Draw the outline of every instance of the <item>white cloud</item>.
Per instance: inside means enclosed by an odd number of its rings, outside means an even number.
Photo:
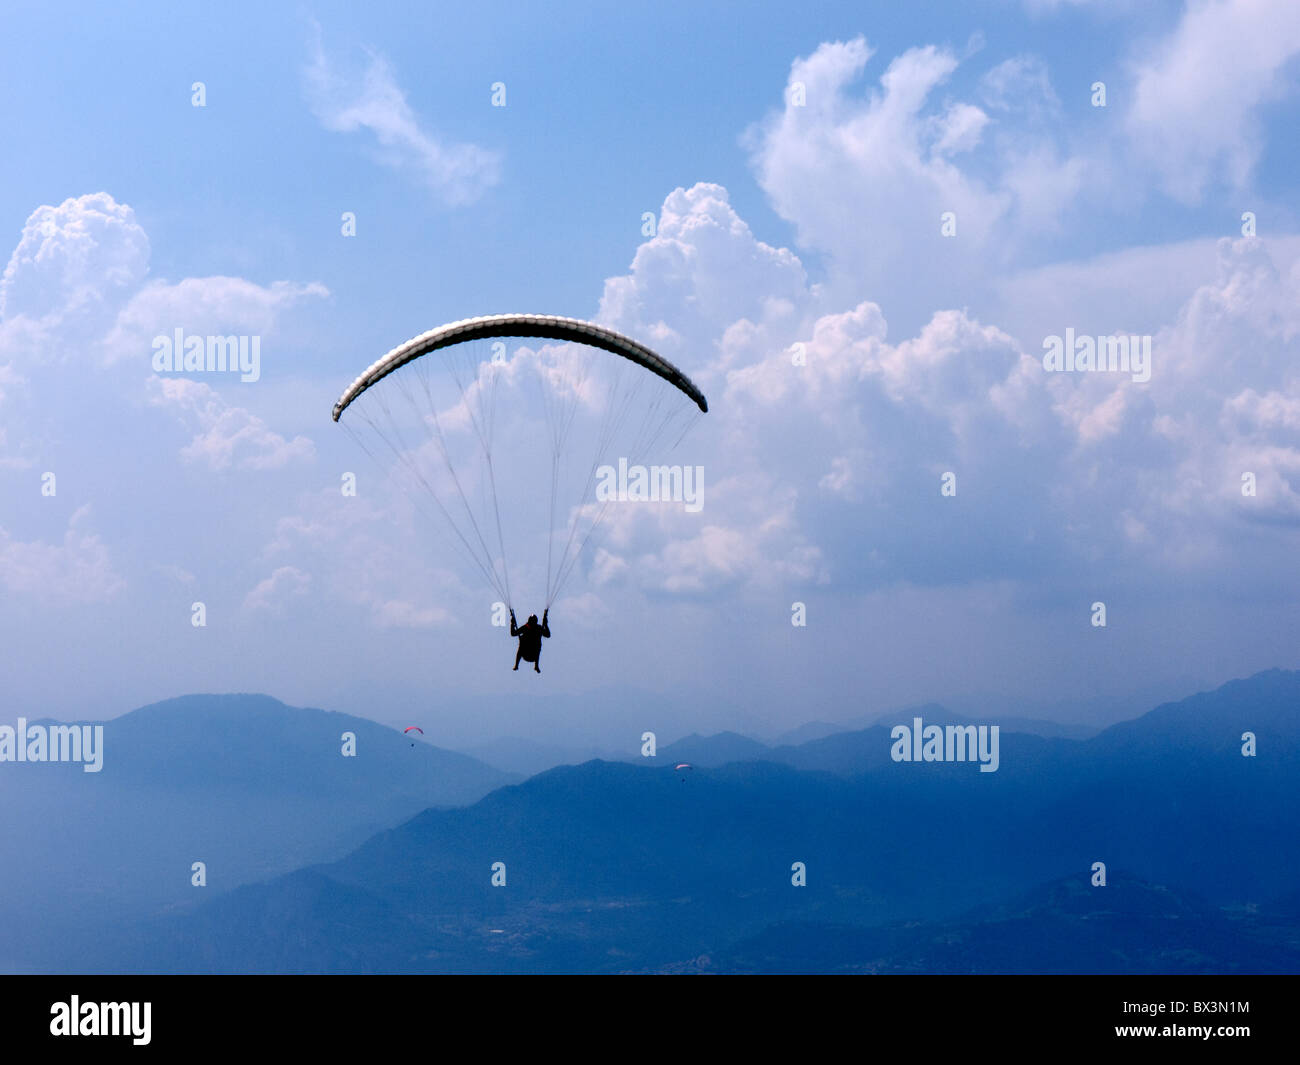
[[[148,238],[130,208],[102,192],[68,199],[58,206],[40,206],[29,216],[0,281],[0,354],[29,364],[75,361],[87,345],[98,342],[122,303],[141,285],[147,273],[150,250]]]
[[[556,612],[564,617],[566,626],[588,629],[600,629],[609,625],[615,617],[615,613],[605,601],[593,591],[587,591],[578,594],[565,596],[558,600],[554,608]]]
[[[628,275],[606,279],[598,319],[633,336],[643,337],[670,360],[692,374],[713,347],[717,327],[743,323],[798,324],[790,320],[812,295],[802,263],[791,251],[760,242],[730,204],[725,188],[702,182],[688,189],[678,188],[667,196],[660,211],[656,236],[639,245]]]
[[[188,278],[174,284],[161,281],[150,283],[134,293],[118,314],[103,343],[106,362],[113,363],[132,358],[147,373],[154,357],[153,341],[157,336],[172,338],[177,328],[187,336],[232,335],[258,336],[264,361],[271,353],[262,339],[276,332],[281,316],[303,301],[328,297],[328,289],[317,283],[274,282],[266,287],[241,278],[216,276],[203,278]]]
[[[1151,399],[1157,411],[1152,434],[1177,448],[1178,467],[1157,496],[1173,512],[1189,515],[1209,513],[1225,538],[1237,519],[1293,524],[1300,520],[1300,376],[1294,368],[1300,360],[1300,258],[1293,257],[1294,242],[1267,242],[1258,239],[1220,240],[1218,278],[1195,291],[1174,323],[1156,337]],[[1260,484],[1258,497],[1242,497],[1241,476],[1254,471]]]
[[[1020,115],[1034,121],[1059,118],[1062,109],[1060,101],[1052,85],[1047,65],[1039,56],[1023,55],[1008,59],[987,71],[979,81],[981,96],[988,107],[1001,112]]]
[[[933,120],[935,132],[932,151],[937,155],[948,155],[972,150],[978,145],[989,118],[980,108],[968,104],[958,103],[952,105],[944,115]]]
[[[3,404],[6,397],[6,393],[5,389],[19,383],[21,379],[13,367],[7,364],[0,364],[0,404]]]
[[[213,472],[235,468],[257,470],[279,469],[295,461],[309,460],[315,456],[315,446],[309,438],[300,435],[288,440],[273,431],[258,417],[245,409],[231,406],[206,383],[187,378],[156,378],[149,379],[150,401],[153,405],[172,410],[186,427],[198,433],[180,453],[187,461],[205,463]]]
[[[185,587],[195,586],[198,578],[190,571],[176,564],[170,563],[156,565],[153,569]]]
[[[29,216],[0,281],[0,314],[7,318],[22,316],[38,319],[70,316],[89,304],[112,304],[114,295],[130,291],[140,284],[148,269],[149,243],[131,208],[115,202],[106,192],[67,199],[57,207],[41,206]]]
[[[61,545],[39,541],[18,541],[0,527],[0,583],[10,595],[44,603],[100,603],[109,601],[125,587],[125,581],[115,571],[107,548],[97,535],[82,530],[91,511],[89,505],[84,505],[73,514]]]
[[[312,59],[305,71],[306,94],[317,120],[328,130],[345,133],[370,132],[379,146],[377,157],[382,164],[398,170],[417,172],[442,201],[454,206],[472,202],[500,180],[501,154],[470,143],[448,143],[425,129],[384,57],[371,53],[366,71],[342,73],[326,56],[316,28]]]
[[[793,62],[787,88],[798,81],[808,85],[808,106],[797,106],[787,90],[785,107],[745,134],[758,180],[781,215],[796,225],[800,243],[830,253],[836,270],[860,279],[858,293],[869,292],[881,277],[919,260],[949,259],[963,247],[982,247],[1012,206],[1008,195],[987,189],[953,165],[947,156],[974,147],[985,124],[984,113],[970,104],[951,103],[940,109],[927,106],[930,96],[955,70],[959,61],[950,51],[930,46],[911,49],[892,60],[880,78],[880,90],[860,97],[851,90],[873,56],[863,38],[820,45],[811,56]],[[956,212],[963,244],[943,243],[938,226],[943,212]]]
[[[1211,180],[1244,189],[1266,143],[1261,109],[1290,87],[1300,32],[1292,0],[1193,3],[1167,38],[1133,45],[1118,74],[1107,77],[1116,122],[1096,110],[1087,121],[1068,121],[1045,60],[1029,53],[1002,60],[979,76],[973,101],[942,92],[960,65],[978,63],[979,50],[958,54],[936,46],[910,48],[889,60],[875,87],[863,82],[877,59],[863,38],[824,43],[791,64],[783,105],[745,133],[753,171],[776,211],[796,227],[798,246],[822,253],[827,290],[843,307],[868,298],[913,329],[939,306],[976,307],[988,321],[989,299],[1001,276],[1031,255],[1041,264],[1045,235],[1067,234],[1121,219],[1142,208],[1158,189],[1187,202],[1198,198]],[[797,82],[808,87],[805,107],[788,90]],[[940,224],[954,219],[955,234],[943,236]]]
[[[9,441],[7,427],[0,421],[0,469],[9,468],[28,468],[34,460],[19,455],[6,453]],[[4,409],[7,395],[24,384],[24,380],[10,364],[0,364],[0,413]]]
[[[246,611],[268,611],[274,613],[282,613],[287,600],[305,596],[311,587],[311,575],[293,566],[283,566],[275,569],[272,574],[263,580],[246,596],[243,606]]]
[[[1019,338],[1029,352],[1040,355],[1043,337],[1062,334],[1068,325],[1081,332],[1109,334],[1126,332],[1153,333],[1175,319],[1191,292],[1214,277],[1218,257],[1214,239],[1197,239],[1154,246],[1132,247],[1079,260],[1058,262],[1008,275],[995,283],[996,298],[991,301],[990,317]]]
[[[662,308],[662,327],[677,351],[715,353],[697,379],[710,381],[711,409],[689,447],[709,471],[707,502],[701,515],[630,505],[611,511],[591,578],[595,587],[638,586],[651,593],[683,595],[844,580],[1015,579],[1065,555],[1086,566],[1210,567],[1236,550],[1233,531],[1243,519],[1285,524],[1296,515],[1300,443],[1294,432],[1300,376],[1286,368],[1300,364],[1300,241],[1223,241],[1215,254],[1199,246],[1141,249],[1021,275],[1008,290],[1019,302],[1043,296],[1042,334],[1029,336],[1027,348],[1005,331],[961,311],[939,310],[912,336],[890,342],[882,308],[867,300],[841,311],[824,311],[825,295],[803,284],[797,257],[762,245],[742,222],[730,220],[725,189],[677,191],[672,255],[638,254],[634,274],[606,282],[616,308],[634,321],[645,307]],[[1152,327],[1154,375],[1144,386],[1121,374],[1047,374],[1041,365],[1041,336],[1071,328],[1091,335],[1134,332],[1133,324]],[[964,543],[990,545],[963,560],[944,536],[917,533],[935,526],[940,473],[957,472]],[[1243,507],[1239,475],[1247,468],[1259,473],[1260,497]],[[1141,305],[1144,278],[1164,277],[1155,313]],[[693,244],[696,235],[727,247],[706,257]],[[1217,253],[1217,280],[1191,285]]]
[[[372,604],[372,621],[378,628],[428,628],[451,623],[453,619],[451,614],[444,608],[426,605],[422,606],[414,604],[407,600],[386,600]]]
[[[856,456],[842,455],[831,458],[831,469],[818,482],[819,487],[833,494],[852,501],[857,499],[855,468],[865,465],[865,457],[860,454]]]
[[[385,498],[391,487],[378,478],[363,476],[360,497],[344,497],[335,489],[301,497],[296,514],[285,515],[276,524],[275,535],[261,553],[266,559],[283,560],[294,569],[308,566],[322,575],[318,594],[340,603],[360,608],[371,625],[379,629],[444,627],[457,624],[461,616],[444,605],[450,603],[463,610],[467,600],[482,599],[480,590],[468,591],[451,572],[427,564],[429,531],[400,496],[389,501]]]
[[[1132,61],[1135,82],[1126,121],[1133,149],[1158,171],[1169,194],[1185,202],[1197,202],[1210,182],[1223,181],[1238,191],[1246,185],[1265,143],[1258,109],[1290,88],[1284,73],[1300,52],[1300,18],[1293,0],[1204,0],[1188,5],[1172,35],[1147,54],[1135,55]]]
[[[600,544],[589,578],[595,588],[630,586],[651,592],[694,596],[727,588],[768,589],[793,583],[824,582],[827,576],[821,552],[800,531],[797,509],[798,494],[792,487],[758,469],[708,485],[701,511],[688,513],[680,503],[614,503],[609,506],[600,528]]]
[[[122,403],[128,379],[86,371],[133,361],[140,372],[129,379],[131,389],[152,369],[154,338],[181,330],[187,335],[239,335],[255,337],[260,347],[259,372],[279,352],[261,341],[275,335],[286,312],[304,301],[329,296],[324,286],[280,281],[266,286],[233,277],[188,278],[176,283],[146,281],[150,244],[131,208],[97,192],[33,210],[0,281],[0,402],[5,406],[7,437],[0,442],[16,452],[0,458],[0,466],[30,466],[28,454],[48,447],[50,439],[60,434],[75,438],[84,427],[58,426],[62,411],[76,411],[93,395],[103,402]],[[205,383],[178,378],[149,381],[152,402],[181,412],[200,433],[184,451],[186,457],[214,467],[273,468],[314,454],[311,441],[299,436],[288,442],[249,412],[226,404]]]

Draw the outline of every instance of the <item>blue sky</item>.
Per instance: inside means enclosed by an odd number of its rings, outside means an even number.
[[[188,691],[263,691],[285,700],[420,724],[450,743],[528,731],[559,743],[596,734],[583,692],[629,688],[663,695],[662,731],[770,730],[934,699],[961,708],[1108,720],[1260,668],[1296,666],[1296,532],[1300,517],[1300,240],[1295,207],[1300,29],[1287,3],[1006,3],[747,5],[742,19],[727,5],[494,5],[480,12],[376,6],[137,5],[123,12],[10,4],[0,36],[0,106],[9,164],[0,170],[0,592],[0,683],[15,713],[105,716]],[[456,701],[521,691],[506,637],[485,625],[485,591],[379,488],[342,502],[337,480],[363,462],[328,414],[343,386],[389,347],[447,320],[508,309],[594,318],[652,342],[704,386],[713,407],[679,456],[706,467],[710,496],[702,514],[625,512],[559,609],[542,688],[529,676],[515,714],[469,720]],[[256,383],[153,375],[149,340],[176,329],[261,336],[264,370]],[[1153,336],[1152,380],[1043,372],[1042,338],[1064,332]],[[528,716],[536,692],[573,696],[571,711]],[[789,625],[792,602],[809,603],[808,627]],[[940,474],[957,472],[958,496],[939,497]],[[191,602],[208,604],[208,627],[190,626]],[[956,238],[937,233],[946,210],[957,212]],[[1107,602],[1107,628],[1089,623],[1095,600]],[[340,236],[342,213],[356,212],[357,236]],[[1107,107],[1091,106],[1092,82],[1106,83]],[[491,107],[492,83],[505,82],[506,107]],[[190,106],[193,82],[205,83],[206,107]]]

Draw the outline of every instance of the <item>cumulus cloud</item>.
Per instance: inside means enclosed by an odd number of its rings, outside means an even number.
[[[787,249],[774,247],[758,240],[730,204],[727,190],[715,184],[699,183],[688,189],[676,189],[667,196],[660,211],[656,235],[639,246],[627,275],[606,279],[597,319],[632,336],[641,337],[689,373],[697,369],[704,354],[714,347],[719,327],[766,325],[789,329],[797,323],[796,308],[804,308],[815,295],[800,259]]]
[[[1255,238],[1219,241],[1218,277],[1197,289],[1173,324],[1155,337],[1153,436],[1176,448],[1177,472],[1155,496],[1175,512],[1210,516],[1225,535],[1237,520],[1290,524],[1300,523],[1300,426],[1295,418],[1300,405],[1300,376],[1294,369],[1300,359],[1300,259],[1276,260],[1268,242]],[[1242,474],[1255,473],[1259,494],[1246,498],[1241,492]]]
[[[139,418],[142,382],[149,407],[176,417],[193,435],[178,457],[214,469],[269,470],[312,459],[315,445],[304,436],[283,437],[251,411],[227,402],[206,381],[152,375],[153,338],[159,334],[275,336],[291,307],[329,295],[321,285],[284,282],[262,285],[236,277],[190,278],[174,283],[148,280],[150,243],[131,208],[106,193],[94,193],[33,210],[0,280],[0,469],[20,467],[58,470],[61,492],[67,484],[84,499],[98,491],[110,504],[140,468],[166,480],[158,465],[157,418]],[[105,602],[127,585],[117,567],[134,563],[138,573],[163,574],[169,583],[193,584],[193,573],[148,554],[123,560],[86,528],[88,507],[80,507],[61,542],[20,538],[10,531],[0,532],[0,586],[14,596],[38,596],[47,601]],[[252,593],[249,608],[261,609],[273,594],[283,593],[291,573],[276,573],[272,583]]]
[[[1124,119],[1134,148],[1160,175],[1167,193],[1185,202],[1198,201],[1209,182],[1220,179],[1235,189],[1244,188],[1259,159],[1264,142],[1259,107],[1278,98],[1290,87],[1286,72],[1300,52],[1300,23],[1293,0],[1211,0],[1188,5],[1173,33],[1150,50],[1133,56],[1133,101]]]
[[[3,417],[6,400],[9,393],[23,385],[25,381],[16,371],[12,365],[0,363],[0,417]],[[0,422],[0,468],[23,468],[29,466],[33,460],[19,455],[8,453],[8,431],[5,425]]]
[[[703,183],[670,192],[661,208],[656,236],[639,246],[629,274],[606,280],[598,317],[604,323],[649,341],[716,399],[732,369],[781,351],[797,338],[822,299],[796,254],[760,241],[730,203],[726,188]],[[722,587],[761,586],[787,580],[818,580],[823,576],[817,551],[802,538],[786,490],[750,462],[742,476],[716,478],[705,463],[706,501],[700,514],[688,514],[681,505],[613,504],[606,513],[590,577],[598,588],[626,581],[652,592],[694,595]],[[709,453],[734,434],[739,443],[751,429],[728,415],[726,404],[704,418],[671,459],[679,463]]]
[[[1234,555],[1241,521],[1280,524],[1295,520],[1299,439],[1295,439],[1300,292],[1300,262],[1293,242],[1225,241],[1218,247],[1218,278],[1178,294],[1172,284],[1153,343],[1153,380],[1141,385],[1128,375],[1045,373],[1039,335],[1027,347],[1011,334],[962,310],[935,311],[913,336],[890,340],[882,307],[867,300],[843,310],[825,309],[825,294],[808,285],[797,256],[761,243],[729,206],[724,188],[698,187],[670,195],[669,232],[642,246],[630,275],[608,281],[602,311],[634,332],[655,321],[680,352],[712,352],[707,366],[687,368],[708,386],[712,407],[689,446],[711,472],[702,514],[630,504],[610,512],[590,577],[596,589],[632,585],[656,595],[684,595],[811,583],[1047,579],[1067,557],[1078,567],[1066,581],[1093,567],[1157,572],[1214,565]],[[1168,259],[1175,277],[1192,278],[1172,261],[1188,254],[1178,247],[1137,250],[1128,266],[1109,256],[1053,269],[1098,306]],[[1116,319],[1051,317],[1051,332],[1127,333],[1123,311]],[[945,471],[957,475],[957,499],[942,503],[938,486]],[[1243,500],[1240,475],[1249,469],[1259,478],[1259,496]],[[928,530],[946,529],[959,519],[962,548]]]
[[[283,314],[304,301],[328,297],[328,289],[317,283],[274,282],[266,287],[239,277],[188,278],[174,284],[161,281],[149,283],[133,294],[121,309],[102,343],[106,362],[113,363],[133,358],[143,370],[152,364],[155,337],[171,338],[177,329],[190,336],[242,335],[263,338],[276,332]],[[269,354],[263,347],[263,357]]]
[[[116,202],[108,193],[101,192],[68,199],[58,206],[42,206],[31,212],[0,280],[0,354],[22,363],[39,364],[70,361],[81,356],[86,344],[97,344],[124,301],[142,284],[147,274],[151,246],[131,207]]]
[[[151,404],[173,411],[184,425],[197,434],[180,452],[187,461],[205,464],[214,472],[232,468],[258,470],[278,469],[297,461],[310,460],[315,454],[315,446],[309,438],[299,435],[290,440],[271,430],[262,419],[243,408],[231,406],[206,383],[186,378],[153,378],[149,380]]]
[[[0,281],[0,314],[7,318],[22,316],[36,319],[69,316],[88,305],[112,305],[114,298],[138,286],[148,271],[149,242],[129,206],[118,204],[105,192],[68,199],[58,206],[40,206],[29,216]]]
[[[1035,121],[1058,118],[1062,110],[1060,101],[1052,85],[1049,72],[1045,62],[1039,56],[1023,55],[1008,59],[990,69],[980,79],[980,93],[987,107],[999,112],[1023,116]]]
[[[467,590],[453,573],[427,564],[427,527],[414,523],[411,509],[400,496],[389,497],[390,486],[366,476],[361,497],[343,497],[337,490],[302,496],[298,502],[298,512],[282,516],[276,523],[274,535],[262,550],[262,557],[297,569],[307,565],[322,575],[318,593],[336,602],[358,607],[371,626],[380,629],[408,628],[419,629],[456,625],[458,616],[447,604],[463,604],[478,593]]]
[[[0,281],[0,401],[6,408],[7,444],[21,454],[49,436],[62,409],[76,409],[78,397],[123,398],[128,378],[87,374],[87,368],[102,371],[134,361],[140,372],[129,379],[131,390],[152,371],[155,337],[235,335],[254,338],[259,346],[259,364],[276,353],[261,341],[276,334],[286,313],[304,301],[329,296],[324,286],[280,281],[265,286],[233,277],[186,278],[176,283],[147,280],[149,243],[131,208],[100,192],[33,210]],[[311,442],[301,437],[286,441],[245,410],[227,405],[208,386],[189,379],[149,380],[153,403],[186,413],[202,431],[184,454],[220,470],[234,464],[247,468],[272,468],[313,454]],[[15,455],[0,459],[5,466],[29,464]]]
[[[197,582],[197,577],[187,569],[173,563],[159,564],[154,567],[155,572],[160,573],[181,585],[187,587],[194,586]]]
[[[372,606],[371,617],[374,624],[380,628],[428,628],[452,622],[452,615],[444,608],[427,605],[418,605],[404,599],[391,599],[373,602]]]
[[[282,566],[275,569],[272,574],[257,584],[247,595],[243,605],[245,610],[281,613],[287,600],[305,596],[311,587],[311,575],[293,566]]]
[[[1292,87],[1295,55],[1300,54],[1300,25],[1288,0],[1217,0],[1189,5],[1169,36],[1134,42],[1110,82],[1112,106],[1120,120],[1069,121],[1045,60],[1029,53],[1004,58],[978,75],[972,99],[954,98],[947,85],[960,65],[976,65],[981,50],[959,54],[937,46],[913,47],[883,62],[863,38],[825,43],[792,63],[782,105],[744,133],[754,173],[776,211],[796,227],[798,247],[821,253],[827,269],[826,289],[844,302],[873,298],[893,317],[902,306],[913,323],[939,306],[981,306],[998,277],[1034,256],[1041,266],[1045,235],[1066,235],[1138,209],[1149,199],[1199,200],[1211,181],[1246,190],[1264,148],[1263,109]],[[947,235],[941,232],[941,219],[956,227]],[[875,86],[867,78],[883,66]],[[927,307],[917,291],[932,297]]]
[[[601,526],[600,543],[589,578],[596,588],[633,587],[650,593],[694,597],[727,589],[753,590],[783,588],[791,584],[822,583],[828,579],[820,549],[806,539],[797,519],[797,491],[777,478],[756,470],[723,480],[708,488],[702,510],[691,514],[679,503],[626,502],[610,504]]]
[[[90,512],[90,505],[83,505],[73,514],[61,543],[16,540],[0,526],[0,585],[13,597],[41,603],[86,604],[108,602],[125,587],[125,581],[115,570],[107,548],[97,535],[85,530]]]
[[[572,595],[567,595],[557,601],[555,609],[557,613],[563,615],[568,625],[586,629],[600,629],[609,625],[615,618],[615,612],[605,600],[593,591],[587,591]]]
[[[382,164],[398,170],[416,172],[442,201],[453,206],[471,203],[500,180],[501,154],[472,143],[448,142],[428,130],[407,99],[386,59],[372,52],[364,72],[343,71],[325,53],[317,27],[310,62],[303,73],[308,100],[317,119],[329,131],[345,133],[369,132],[378,146],[376,157]]]
[[[671,244],[671,253],[652,254],[649,241],[637,254],[632,275],[607,281],[602,311],[629,329],[647,326],[646,307],[661,307],[667,328],[686,352],[714,351],[713,359],[696,377],[711,382],[714,404],[691,447],[693,452],[726,464],[710,484],[702,514],[628,504],[609,513],[592,577],[598,587],[627,581],[659,594],[697,595],[724,588],[756,589],[824,582],[854,564],[841,532],[847,514],[823,508],[851,504],[890,508],[898,525],[905,525],[925,484],[937,496],[938,474],[953,467],[991,466],[1007,455],[1018,463],[1023,440],[1042,428],[1059,433],[1042,373],[1007,334],[957,311],[937,312],[917,336],[890,344],[881,307],[866,301],[846,311],[821,313],[822,294],[809,286],[796,255],[758,242],[716,185],[672,193],[663,212],[671,226],[656,239]],[[872,557],[880,573],[918,570],[943,546],[900,539]],[[1022,413],[1023,399],[1037,406],[1035,417]]]
[[[971,150],[979,144],[988,121],[988,115],[979,108],[968,104],[958,103],[953,105],[943,114],[930,120],[934,129],[933,150],[937,156],[951,155]]]
[[[947,261],[959,247],[944,243],[938,227],[944,211],[956,213],[964,243],[981,247],[998,227],[1012,205],[1006,193],[987,187],[952,164],[951,155],[977,147],[988,118],[983,111],[967,101],[933,106],[929,99],[956,69],[959,60],[951,51],[931,46],[910,49],[892,60],[879,78],[880,90],[863,95],[853,90],[874,54],[862,37],[845,42],[826,43],[791,65],[784,108],[749,130],[745,138],[758,179],[778,212],[796,226],[800,244],[830,253],[837,271],[856,276],[866,290],[888,270],[923,259]],[[806,87],[806,104],[800,106],[790,89],[798,83]]]

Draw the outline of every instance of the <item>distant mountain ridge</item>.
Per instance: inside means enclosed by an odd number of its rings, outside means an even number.
[[[466,753],[502,770],[530,775],[563,765],[575,765],[593,759],[657,764],[671,760],[716,767],[732,761],[766,758],[796,764],[789,752],[806,744],[839,736],[852,736],[879,725],[909,722],[916,713],[935,723],[998,724],[1005,733],[1013,731],[1050,738],[1085,739],[1097,734],[1100,729],[1012,716],[969,717],[932,704],[855,718],[855,723],[837,724],[821,721],[807,724],[781,734],[774,744],[731,730],[705,735],[695,732],[660,747],[654,759],[643,759],[632,742],[640,733],[631,737],[621,750],[591,746],[570,748],[516,737],[506,737],[461,748]]]
[[[0,901],[0,959],[20,956],[41,935],[66,935],[65,921],[121,920],[198,900],[190,882],[192,862],[205,861],[210,885],[219,890],[343,855],[374,834],[432,806],[454,806],[474,801],[515,778],[460,754],[413,742],[386,726],[345,714],[289,707],[269,697],[254,695],[191,695],[152,704],[103,723],[104,750],[102,771],[88,774],[75,764],[0,762]],[[356,735],[357,757],[341,756],[345,731]],[[53,911],[68,915],[53,925],[43,918]]]
[[[926,922],[952,941],[841,939],[884,944],[872,956],[890,971],[980,971],[982,950],[992,971],[1029,971],[1048,963],[1063,971],[1248,971],[1292,964],[1252,933],[1233,940],[1228,912],[1267,914],[1284,937],[1295,933],[1285,912],[1271,913],[1267,900],[1292,898],[1300,883],[1300,862],[1285,842],[1300,836],[1300,674],[1273,672],[1189,699],[1081,742],[1007,733],[998,772],[984,775],[971,763],[899,764],[889,759],[887,725],[864,730],[852,751],[839,736],[790,749],[803,768],[760,759],[676,774],[667,765],[597,762],[551,770],[459,809],[429,810],[375,837],[346,857],[213,898],[179,920],[152,922],[89,948],[98,965],[143,971],[604,972],[656,970],[701,955],[751,957],[735,947],[792,923],[870,932],[898,923]],[[1164,955],[1134,914],[1163,892],[1178,900],[1190,923],[1174,954]],[[1095,920],[1106,921],[1105,950],[1074,942]],[[1110,871],[1109,888],[1088,888],[1089,870],[1100,860]],[[1241,732],[1257,733],[1258,755],[1241,757]],[[1037,939],[1058,944],[1055,964],[1032,946]],[[495,862],[504,863],[505,887],[491,886]],[[1126,936],[1136,937],[1131,957],[1115,951]],[[996,934],[1014,936],[996,952]]]
[[[775,926],[712,955],[665,967],[668,972],[798,973],[1066,974],[1132,973],[1190,975],[1240,973],[1263,974],[1300,974],[1300,935],[1286,939],[1268,917],[1246,912],[1233,913],[1118,871],[1106,887],[1091,887],[1086,877],[1075,876],[1043,884],[1007,903],[977,908],[956,919],[917,925],[909,922],[874,928],[800,922]]]

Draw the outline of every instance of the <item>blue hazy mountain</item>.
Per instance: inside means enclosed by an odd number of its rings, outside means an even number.
[[[778,747],[791,747],[845,733],[859,731],[872,726],[908,720],[917,713],[927,718],[943,719],[949,723],[998,724],[1003,731],[1012,731],[1049,738],[1088,739],[1102,730],[1092,726],[1043,720],[1035,718],[997,713],[981,716],[958,713],[935,704],[927,704],[919,707],[906,707],[882,713],[863,715],[840,724],[821,721],[810,722],[780,734],[772,745]]]
[[[795,746],[813,740],[822,739],[828,736],[857,728],[861,723],[848,725],[832,723],[823,721],[811,721],[792,729],[786,730],[775,737],[775,745],[788,746]]]
[[[656,971],[725,952],[794,924],[880,933],[914,922],[947,926],[976,946],[946,954],[927,939],[843,939],[876,944],[870,957],[892,971],[978,967],[982,949],[992,965],[1033,970],[1036,938],[1065,950],[1053,971],[1272,970],[1290,964],[1285,953],[1269,954],[1251,929],[1270,921],[1274,941],[1293,942],[1296,924],[1285,909],[1300,885],[1300,861],[1291,842],[1300,834],[1300,674],[1274,671],[1168,706],[1083,741],[1003,734],[998,772],[982,774],[974,763],[894,763],[887,724],[790,749],[803,767],[759,759],[677,774],[668,766],[596,761],[552,770],[496,790],[464,809],[429,809],[371,838],[343,858],[220,894],[221,886],[190,890],[188,912],[100,930],[63,954],[45,954],[46,968],[149,971],[572,972]],[[1132,923],[1142,892],[1167,892],[1184,904],[1187,937],[1162,961],[1150,928]],[[1091,953],[1068,945],[1096,920],[1107,948]],[[1091,866],[1101,860],[1111,873],[1107,889],[1087,889]],[[1256,736],[1257,754],[1243,758],[1241,735]],[[496,862],[505,863],[506,886],[490,885]],[[807,886],[791,883],[796,861],[806,868]],[[992,950],[998,929],[1018,939]],[[1116,951],[1131,934],[1135,953]]]
[[[526,678],[519,691],[470,695],[458,694],[439,701],[443,727],[440,744],[472,755],[477,750],[491,750],[503,741],[522,741],[543,750],[556,748],[564,763],[585,752],[596,752],[610,760],[639,757],[642,733],[652,731],[663,741],[696,731],[700,709],[696,703],[629,686],[607,686],[576,694],[556,694],[530,682],[535,678]],[[746,721],[747,707],[733,703],[728,692],[715,690],[708,693],[709,715],[715,721]],[[575,705],[591,711],[574,720]],[[503,665],[508,667],[513,658],[513,647]]]
[[[263,695],[194,695],[154,704],[103,723],[103,769],[90,774],[74,763],[0,763],[0,913],[0,962],[7,964],[40,948],[41,935],[68,936],[71,924],[129,919],[193,901],[191,862],[205,861],[209,885],[221,890],[346,854],[372,835],[432,806],[454,806],[474,801],[513,778],[462,755],[407,740],[393,729],[345,714],[289,707]],[[341,756],[345,731],[356,735],[356,757]]]
[[[1082,726],[1061,725],[1012,716],[976,718],[957,713],[934,703],[875,716],[868,727],[848,728],[817,721],[784,734],[785,742],[773,746],[729,730],[708,736],[693,734],[659,749],[657,761],[683,761],[702,766],[717,766],[744,760],[770,760],[795,767],[847,774],[869,771],[889,761],[888,731],[896,724],[910,724],[917,715],[927,724],[998,725],[1003,735],[1014,733],[1047,739],[1078,740],[1094,737],[1099,731]]]
[[[997,724],[1005,732],[1017,732],[1052,739],[1066,739],[1083,740],[1097,735],[1101,730],[1096,727],[1078,724],[1047,721],[1034,718],[996,713],[985,715],[969,715],[943,709],[940,714],[954,724]],[[909,716],[906,711],[887,713],[877,718],[874,724],[892,723]]]
[[[1283,974],[1300,972],[1300,941],[1293,918],[1287,931],[1269,913],[1216,908],[1194,894],[1183,894],[1120,872],[1104,887],[1092,887],[1087,877],[1076,876],[1044,884],[1008,903],[980,907],[954,920],[924,923],[897,923],[879,927],[793,922],[773,926],[733,946],[664,969],[673,972],[793,973],[1092,974]]]
[[[574,765],[595,759],[623,760],[624,753],[593,747],[567,747],[556,744],[548,744],[516,737],[505,737],[475,744],[463,748],[463,753],[502,771],[527,777],[561,765]]]
[[[945,724],[998,724],[1003,732],[1017,732],[1051,738],[1085,739],[1097,734],[1096,728],[999,715],[976,719],[933,704],[861,718],[855,725],[812,722],[781,734],[773,744],[731,730],[704,736],[696,732],[659,747],[654,764],[685,761],[693,765],[718,766],[734,761],[768,759],[799,766],[815,761],[817,748],[798,751],[809,743],[826,740],[823,750],[836,751],[841,736],[851,749],[860,742],[852,736],[884,723],[908,722],[918,713],[928,721]],[[502,770],[528,776],[562,765],[574,765],[594,759],[644,763],[636,743],[640,733],[626,734],[620,747],[566,746],[513,736],[464,746],[463,752]],[[844,767],[842,771],[855,772],[853,756],[833,758],[829,764]],[[591,696],[599,706],[618,701],[607,691]],[[875,732],[866,741],[875,751]],[[653,719],[653,714],[642,714],[642,719]]]
[[[732,762],[758,760],[771,757],[772,749],[758,741],[734,732],[728,731],[705,737],[692,734],[658,749],[656,762],[665,763],[689,762],[694,766],[720,766]]]

